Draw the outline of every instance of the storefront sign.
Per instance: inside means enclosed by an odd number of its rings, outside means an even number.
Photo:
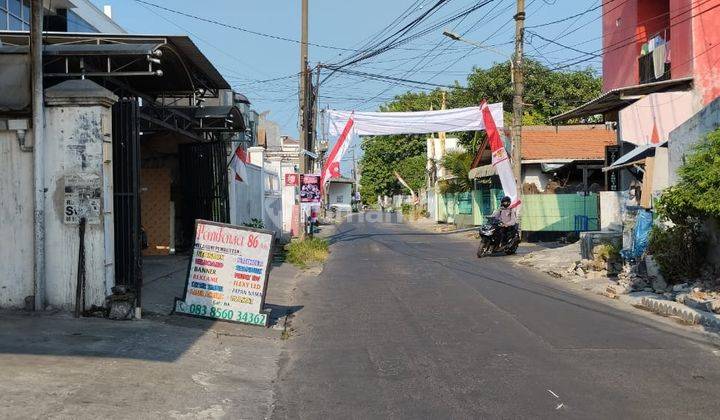
[[[293,173],[289,173],[291,174],[285,174],[285,186],[297,186],[299,183],[299,174]]]
[[[274,237],[274,233],[268,231],[201,220],[196,220],[195,242],[189,266],[185,291],[183,299],[176,298],[174,312],[195,316],[264,326],[268,326],[268,311],[264,310],[264,303],[268,280],[270,258]]]
[[[304,175],[300,175],[301,185],[300,198],[302,203],[320,203],[321,199],[320,188],[320,175],[302,174]]]
[[[605,147],[605,168],[611,165],[620,158],[621,154],[621,149],[619,145],[610,145]],[[614,170],[605,173],[606,190],[611,191],[619,191],[619,171]]]

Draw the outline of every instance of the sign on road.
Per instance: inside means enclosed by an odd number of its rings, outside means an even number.
[[[264,326],[268,326],[268,312],[264,308],[274,233],[268,231],[202,220],[197,220],[193,253],[189,264],[184,299],[176,298],[174,311],[181,314]]]

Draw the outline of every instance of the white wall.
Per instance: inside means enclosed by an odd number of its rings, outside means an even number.
[[[601,231],[609,231],[622,232],[623,228],[623,192],[617,191],[600,191],[600,227]]]
[[[34,295],[33,266],[33,173],[32,164],[33,154],[20,151],[15,131],[0,131],[0,242],[0,259],[2,266],[0,273],[0,308],[23,308],[25,297]],[[33,138],[32,131],[28,131],[26,136],[29,141]]]
[[[346,183],[340,183],[330,182],[328,185],[328,190],[329,204],[343,204],[350,205],[352,198],[352,189],[353,185]]]
[[[550,175],[542,172],[540,164],[523,164],[523,184],[532,183],[536,185],[540,191],[544,191],[548,183],[551,179]]]
[[[262,168],[252,164],[247,164],[247,178],[246,182],[241,182],[234,180],[234,176],[230,178],[231,198],[231,224],[241,225],[245,223],[250,223],[253,218],[262,219],[263,215],[262,210],[262,196],[264,195],[262,177],[261,179]]]
[[[84,243],[86,277],[85,306],[102,305],[114,282],[113,208],[110,106],[116,99],[111,92],[88,80],[66,81],[46,90],[45,127],[45,258],[46,283],[45,288],[45,303],[57,308],[68,310],[74,308],[79,252],[79,224],[66,219],[67,201],[78,204],[74,198],[85,197],[80,192],[92,191],[93,195],[79,202],[81,208],[95,209],[85,214],[93,220],[87,226]],[[1,237],[0,256],[3,266],[0,276],[0,307],[18,308],[24,306],[24,299],[34,293],[33,259],[33,154],[20,152],[15,132],[1,131],[0,136],[0,211]],[[33,137],[29,132],[27,138],[30,143]]]
[[[108,277],[107,265],[112,266],[113,254],[112,237],[106,239],[105,225],[112,227],[112,165],[103,163],[103,138],[111,139],[111,125],[110,109],[100,106],[52,106],[46,108],[46,219],[46,298],[47,304],[67,310],[74,308],[79,244],[79,224],[65,223],[65,190],[73,178],[91,183],[108,193],[100,197],[100,216],[97,222],[88,221],[85,234],[86,306],[95,305],[102,306],[114,283],[114,276]],[[106,260],[106,246],[110,254]],[[110,185],[103,188],[109,178]]]

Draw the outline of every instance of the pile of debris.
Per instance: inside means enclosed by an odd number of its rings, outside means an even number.
[[[653,293],[665,299],[684,304],[694,309],[712,312],[720,314],[720,277],[710,269],[705,269],[699,279],[685,281],[681,283],[669,284],[661,274],[656,264],[651,257],[647,257],[644,266],[644,273],[639,270],[643,268],[643,264],[625,265],[619,276],[616,284],[608,286],[605,295],[616,299],[618,295],[634,292],[644,292]]]

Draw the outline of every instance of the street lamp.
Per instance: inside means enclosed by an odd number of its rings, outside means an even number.
[[[458,34],[447,30],[443,30],[443,35],[455,41],[459,41],[485,50],[490,51],[499,55],[510,62],[511,80],[511,84],[514,83],[514,66],[513,59],[505,53],[488,46],[476,41],[468,40],[462,37]]]

